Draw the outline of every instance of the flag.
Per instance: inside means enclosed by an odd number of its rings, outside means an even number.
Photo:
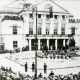
[[[35,7],[33,5],[32,7],[32,12],[36,11],[35,10]]]
[[[32,8],[32,17],[33,19],[33,14],[35,11],[35,9],[33,5]]]
[[[50,18],[53,18],[53,9],[52,5],[49,9],[49,12]]]

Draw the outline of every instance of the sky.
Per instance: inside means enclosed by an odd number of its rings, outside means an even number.
[[[80,19],[80,0],[52,0],[55,2],[68,11],[73,15],[74,15],[74,18],[76,18]],[[0,8],[1,8],[10,3],[15,1],[17,0],[0,0]],[[45,1],[43,0],[24,0],[27,1],[32,2],[36,2]]]

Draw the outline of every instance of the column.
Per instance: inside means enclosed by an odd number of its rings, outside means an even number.
[[[53,32],[54,30],[53,31],[54,25],[54,19],[52,17],[50,20],[50,34],[51,34],[55,33]]]
[[[68,15],[64,16],[66,17],[65,20],[66,21],[65,26],[65,34],[71,34],[71,30],[70,27],[71,27],[68,21],[69,19]]]
[[[42,20],[43,18],[42,29],[42,34],[46,34],[46,17],[43,13],[43,17]]]
[[[58,47],[57,40],[58,39],[55,39],[55,47],[56,51]]]
[[[40,50],[40,39],[38,39],[38,50]]]
[[[47,46],[49,50],[49,39],[47,39]]]
[[[61,15],[59,15],[58,20],[59,18],[58,23],[58,34],[61,34],[61,26],[62,22],[61,24],[62,19],[61,21]]]
[[[63,46],[65,46],[65,38],[63,41]]]
[[[1,26],[2,28],[1,23],[1,18],[0,20],[0,49],[3,49],[1,48],[2,38],[2,29]]]
[[[33,26],[33,34],[36,34],[36,14],[34,14],[33,17],[34,17]]]
[[[52,17],[50,20],[50,34],[53,34],[54,29],[53,31],[54,23],[53,21],[54,21]]]
[[[29,50],[31,50],[31,39],[29,39]]]
[[[69,47],[69,38],[66,43]]]
[[[25,34],[29,34],[29,14],[24,14],[23,16],[24,18],[23,29],[24,27],[23,32]]]

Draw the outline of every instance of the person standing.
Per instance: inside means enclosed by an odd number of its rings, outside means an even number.
[[[42,74],[40,73],[38,77],[41,78],[42,78]]]
[[[27,72],[27,63],[26,61],[25,68],[25,72]]]
[[[48,75],[51,76],[53,79],[54,74],[52,70],[51,73]]]
[[[45,62],[44,64],[44,72],[46,75],[47,71],[47,66]]]
[[[32,71],[33,73],[35,69],[35,65],[33,61],[32,66]]]

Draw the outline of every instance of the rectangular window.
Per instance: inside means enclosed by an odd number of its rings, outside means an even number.
[[[17,34],[17,26],[13,26],[13,34]]]
[[[71,34],[74,35],[75,35],[75,27],[72,27],[71,30]]]
[[[64,35],[65,33],[65,24],[62,24],[61,29],[61,34]]]
[[[33,14],[29,14],[29,18],[33,18]]]
[[[17,48],[18,46],[17,45],[17,41],[13,41],[13,48]]]
[[[25,7],[23,8],[27,8],[31,5],[30,4],[26,4],[26,2],[23,6]]]
[[[57,19],[58,16],[56,15],[54,15],[54,19]]]
[[[54,35],[57,35],[58,23],[54,23]]]
[[[33,22],[29,22],[29,35],[33,35]]]
[[[49,35],[50,31],[50,23],[46,23],[46,35]]]
[[[42,23],[38,23],[37,34],[40,35],[42,34]]]
[[[41,18],[41,14],[38,14],[38,18]]]
[[[62,15],[62,20],[65,20],[65,15]]]
[[[46,18],[49,19],[50,17],[50,15],[46,15]]]

